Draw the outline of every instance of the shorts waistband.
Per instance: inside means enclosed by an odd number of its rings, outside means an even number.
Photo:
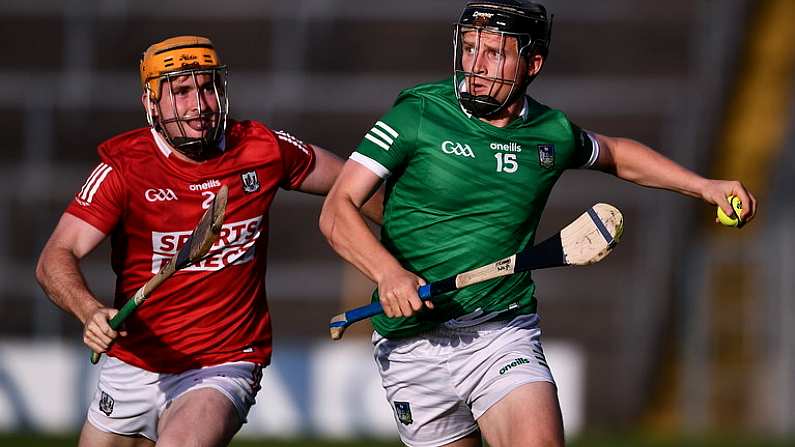
[[[513,321],[520,320],[520,326],[536,326],[540,320],[539,314],[519,314],[516,312],[505,312],[496,315],[492,318],[483,322],[469,326],[451,326],[444,323],[428,332],[430,334],[473,334],[494,331],[505,327]]]

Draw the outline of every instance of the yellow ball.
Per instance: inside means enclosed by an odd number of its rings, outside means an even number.
[[[726,214],[720,206],[717,207],[717,216],[721,224],[726,226],[737,227],[741,227],[743,224],[742,220],[736,216],[742,217],[742,212],[743,212],[741,200],[736,196],[729,196],[727,199],[729,200],[734,210],[735,214],[732,218],[726,215]]]

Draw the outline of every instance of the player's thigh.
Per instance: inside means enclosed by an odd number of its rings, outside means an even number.
[[[375,333],[374,338],[375,343],[374,356],[386,395],[394,414],[401,441],[408,446],[439,446],[478,447],[478,443],[469,443],[468,436],[477,431],[478,427],[471,410],[459,394],[451,380],[447,360],[454,349],[446,339],[438,340],[435,334],[412,338],[392,340],[384,339]]]
[[[540,381],[525,384],[515,389],[487,410],[478,420],[479,425],[484,437],[491,447],[558,447],[564,445],[564,440],[562,419],[555,385],[549,382]]]
[[[208,447],[226,446],[242,424],[235,406],[229,398],[219,391],[213,388],[200,388],[187,392],[178,398],[164,411],[158,427],[159,435],[157,447],[197,446]]]
[[[89,422],[86,421],[81,431],[78,447],[152,447],[156,444],[150,440],[144,437],[138,436],[123,436],[102,431],[95,427]]]

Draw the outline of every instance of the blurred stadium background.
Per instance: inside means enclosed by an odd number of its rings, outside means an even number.
[[[550,59],[529,92],[546,104],[564,110],[579,125],[603,133],[640,139],[686,166],[711,176],[742,179],[762,201],[758,220],[740,232],[713,224],[714,208],[676,195],[638,188],[593,172],[568,172],[556,188],[543,219],[540,236],[548,235],[597,201],[613,203],[625,212],[624,244],[605,262],[585,269],[536,272],[549,359],[560,385],[568,436],[578,445],[792,445],[795,438],[795,215],[795,95],[795,0],[601,0],[548,0],[544,3],[555,16]],[[33,270],[37,255],[68,201],[96,163],[95,145],[118,132],[144,125],[137,74],[139,54],[151,43],[179,33],[210,36],[228,65],[232,116],[260,120],[346,157],[403,87],[450,76],[452,27],[463,0],[295,0],[291,1],[5,0],[0,3],[0,185],[0,433],[0,445],[71,445],[82,421],[97,371],[89,366],[77,322],[54,307],[34,283]],[[369,354],[367,324],[352,329],[341,344],[328,341],[328,317],[368,300],[371,284],[333,255],[316,228],[321,199],[281,192],[273,209],[268,281],[275,336],[275,354],[249,422],[236,445],[340,445],[400,445]],[[84,262],[87,279],[99,296],[111,297],[114,282],[105,245]]]

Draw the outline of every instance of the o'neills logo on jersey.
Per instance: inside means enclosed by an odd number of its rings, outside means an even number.
[[[221,185],[220,181],[216,179],[213,179],[200,184],[192,184],[187,188],[191,191],[200,191],[218,187],[222,186]]]
[[[234,264],[242,264],[253,260],[255,252],[255,244],[259,237],[262,217],[257,217],[251,219],[223,224],[218,241],[212,246],[206,258],[183,269],[187,271],[215,271]],[[185,243],[190,236],[191,231],[179,231],[177,232],[152,232],[152,261],[151,270],[153,274],[159,272],[165,262],[169,260]]]
[[[467,157],[471,158],[475,158],[475,154],[471,148],[468,144],[462,144],[454,142],[448,140],[443,142],[441,146],[442,152],[453,155]]]
[[[508,143],[491,143],[489,147],[493,150],[499,150],[509,152],[522,152],[522,148],[520,144],[513,142]]]

